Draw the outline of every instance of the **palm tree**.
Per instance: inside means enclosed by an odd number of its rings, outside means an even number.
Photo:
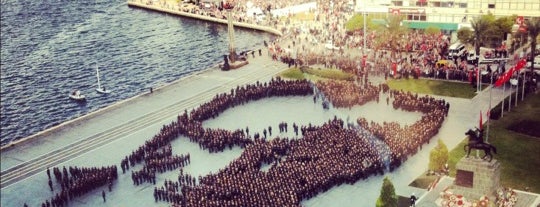
[[[472,27],[474,31],[474,35],[475,49],[476,54],[480,54],[480,42],[484,42],[483,41],[485,35],[485,31],[489,28],[489,23],[486,19],[482,18],[476,18],[478,19],[471,20],[471,27]]]
[[[530,43],[531,49],[531,53],[532,57],[530,61],[531,61],[531,64],[530,69],[532,74],[534,71],[534,60],[536,48],[537,40],[540,30],[540,18],[533,18],[528,20],[527,20],[526,24],[527,26],[527,30],[528,34],[531,39],[531,45]]]

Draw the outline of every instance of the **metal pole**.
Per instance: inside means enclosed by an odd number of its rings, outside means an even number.
[[[366,44],[367,37],[366,18],[366,9],[364,6],[363,13],[363,31],[364,35],[363,44],[363,55],[366,55],[366,49],[367,45]]]
[[[522,84],[522,98],[521,98],[523,102],[524,98],[524,94],[526,79],[526,74],[524,71],[523,75]]]
[[[505,100],[506,96],[505,98],[505,92],[506,86],[503,82],[503,97],[501,107],[501,118],[503,117],[504,113]]]
[[[512,84],[510,84],[510,87],[509,92],[510,92],[509,96],[508,107],[508,111],[512,110],[511,109],[512,96],[511,91],[512,93],[512,87],[513,89]]]
[[[477,75],[476,73],[477,79],[477,93],[481,92],[480,91],[480,75],[481,75],[480,71],[480,67],[477,66],[476,68],[477,70]]]
[[[517,107],[518,98],[519,86],[519,73],[517,72],[515,73],[518,73],[516,78],[517,82],[516,85],[516,92],[515,103],[515,107]]]
[[[492,95],[493,81],[493,77],[491,73],[490,75],[490,94],[489,103],[488,114],[491,114],[492,104],[491,106],[492,100]],[[488,115],[487,120],[487,126],[485,142],[488,143],[489,138],[490,126],[490,118]]]

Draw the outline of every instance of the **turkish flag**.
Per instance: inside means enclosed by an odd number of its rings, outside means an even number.
[[[500,76],[495,83],[495,86],[498,87],[502,85],[507,82],[510,78],[512,73],[514,72],[515,68],[516,67],[513,67],[511,68]]]
[[[482,112],[480,109],[480,115],[479,124],[479,128],[481,131],[483,127],[483,123]]]

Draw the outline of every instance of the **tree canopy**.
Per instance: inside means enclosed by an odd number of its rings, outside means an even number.
[[[536,17],[537,18],[533,18],[526,21],[527,30],[528,34],[531,39],[531,43],[530,45],[532,54],[535,54],[537,43],[537,39],[539,35],[540,31],[540,18]],[[534,58],[535,57],[531,58],[531,64],[530,69],[532,73],[534,70]]]
[[[364,16],[361,14],[355,14],[345,23],[345,27],[346,31],[351,32],[361,30],[363,30],[364,24]],[[372,22],[371,23],[372,18],[369,14],[367,15],[366,16],[366,25],[368,30],[370,30],[374,29],[374,26]]]
[[[386,176],[383,181],[382,187],[381,189],[381,193],[376,203],[376,207],[397,207],[398,203],[397,196],[395,192],[395,189],[392,183],[388,177]]]
[[[476,45],[475,49],[478,53],[481,46],[491,47],[494,48],[500,46],[502,41],[506,40],[506,35],[511,33],[512,28],[516,15],[496,18],[493,14],[489,13],[490,14],[483,15],[478,18],[471,20],[471,25],[472,29],[465,27],[458,30],[458,39],[464,43],[475,44],[476,39]]]
[[[431,170],[436,171],[441,170],[443,167],[448,161],[449,154],[447,146],[443,143],[443,141],[439,139],[438,142],[437,146],[430,151],[430,156],[428,168]]]

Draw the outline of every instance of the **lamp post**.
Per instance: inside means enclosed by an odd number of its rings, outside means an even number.
[[[363,44],[364,48],[363,46],[363,53],[365,56],[366,52],[366,48],[367,46],[366,43],[367,38],[366,19],[366,9],[364,6],[363,13],[363,31],[364,35]]]

